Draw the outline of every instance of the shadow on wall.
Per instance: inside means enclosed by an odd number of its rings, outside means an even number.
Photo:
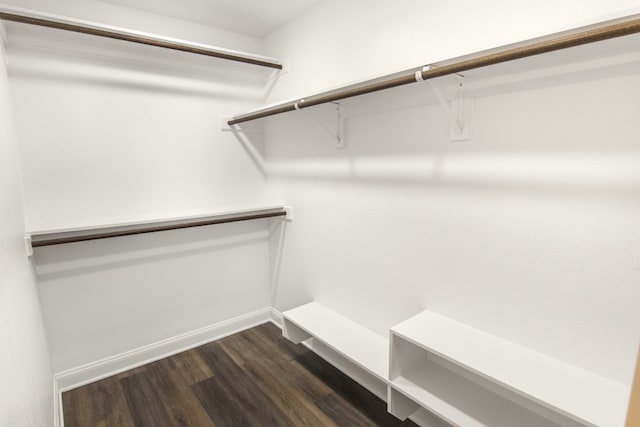
[[[286,235],[287,221],[271,221],[269,229],[269,239],[270,269],[270,279],[269,283],[270,287],[270,307],[276,307],[276,298],[280,281],[280,275],[282,264],[282,260]]]
[[[271,180],[387,186],[415,186],[429,189],[501,191],[599,196],[631,196],[640,185],[640,150],[637,145],[640,122],[633,119],[640,111],[640,104],[631,96],[611,97],[612,93],[625,94],[640,88],[640,80],[637,76],[639,62],[616,64],[609,67],[598,62],[599,68],[588,71],[571,69],[562,75],[530,76],[524,87],[513,79],[492,90],[491,96],[475,98],[475,112],[471,120],[471,139],[467,141],[449,141],[447,118],[439,105],[430,103],[429,87],[404,87],[341,101],[346,123],[346,149],[336,149],[324,127],[336,126],[336,117],[331,108],[322,105],[242,124],[235,134],[249,153],[258,152],[262,143],[266,145],[266,157],[255,155],[255,161]],[[255,138],[251,126],[263,126],[264,142]],[[476,85],[478,92],[487,93],[487,85]],[[473,99],[473,90],[467,95]]]
[[[82,84],[91,86],[158,93],[163,93],[211,99],[252,102],[256,102],[261,99],[263,91],[262,86],[250,86],[246,84],[238,83],[234,85],[220,81],[210,81],[177,75],[164,74],[157,70],[126,70],[121,66],[115,67],[97,66],[93,63],[73,63],[68,60],[62,62],[38,59],[34,61],[26,61],[22,58],[18,61],[13,61],[8,70],[12,79],[38,79],[76,85]]]
[[[475,190],[509,192],[525,192],[533,194],[558,195],[619,197],[635,195],[640,184],[640,152],[628,152],[617,155],[601,156],[595,154],[581,155],[529,155],[525,157],[504,155],[428,155],[407,157],[397,156],[378,159],[372,158],[358,158],[299,160],[295,162],[271,162],[269,169],[269,178],[305,182],[344,184],[366,184],[380,186],[421,187],[432,190],[461,191]]]
[[[462,191],[475,190],[509,192],[526,192],[531,194],[612,197],[627,197],[633,195],[640,185],[640,153],[630,134],[640,132],[640,125],[628,122],[619,126],[625,134],[612,141],[606,135],[611,127],[617,127],[616,119],[610,119],[611,123],[589,134],[589,130],[559,129],[559,135],[553,136],[554,126],[542,130],[531,124],[524,142],[510,134],[511,129],[491,129],[493,122],[481,128],[478,124],[477,135],[469,141],[454,142],[448,141],[446,123],[435,107],[421,107],[407,111],[350,120],[347,129],[347,149],[333,149],[323,128],[312,122],[290,116],[277,118],[279,126],[275,130],[262,120],[251,126],[266,125],[266,142],[260,131],[246,125],[234,134],[263,175],[273,181],[411,187],[420,187],[433,190]],[[392,139],[393,125],[401,126],[402,119],[408,115],[419,124]],[[386,153],[386,144],[397,148],[397,153]],[[571,140],[571,132],[584,134]],[[290,127],[282,127],[284,121]],[[558,148],[551,147],[556,141]]]
[[[35,248],[33,261],[38,278],[41,282],[138,265],[161,262],[173,259],[230,250],[267,242],[269,237],[263,220],[257,220],[250,223],[227,224],[168,231],[74,243],[63,245]]]
[[[246,126],[240,131],[235,127],[231,127],[230,130],[236,139],[241,145],[256,168],[265,179],[267,178],[267,166],[265,156],[264,138],[263,133],[264,131],[260,123],[250,126]]]

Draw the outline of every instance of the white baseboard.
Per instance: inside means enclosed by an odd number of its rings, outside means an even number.
[[[62,406],[61,391],[60,391],[57,379],[54,376],[53,381],[53,397],[54,427],[64,427],[64,421],[62,413],[63,408]]]
[[[267,322],[271,321],[277,324],[278,312],[269,307],[256,311],[152,344],[58,373],[54,373],[54,381],[58,394],[134,368],[202,345]]]
[[[281,329],[282,329],[283,321],[283,314],[274,308],[270,308],[270,318],[271,322],[277,326]]]

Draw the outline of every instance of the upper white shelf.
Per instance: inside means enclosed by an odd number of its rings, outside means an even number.
[[[392,328],[391,333],[462,369],[479,376],[488,381],[584,424],[601,427],[623,427],[630,391],[629,387],[516,344],[431,312],[425,311]],[[422,373],[402,373],[401,382],[407,382],[406,378],[419,377]]]
[[[294,342],[299,342],[312,337],[322,342],[384,382],[388,384],[389,354],[387,339],[328,308],[316,302],[312,302],[283,313],[284,324],[283,332],[286,337]]]
[[[342,100],[434,79],[463,73],[466,79],[469,72],[522,61],[524,59],[535,59],[528,65],[539,69],[538,61],[542,54],[547,55],[587,46],[599,45],[599,42],[621,39],[640,32],[640,15],[633,15],[623,18],[604,22],[501,47],[445,60],[387,75],[365,80],[326,91],[271,105],[247,113],[234,116],[227,123],[231,126],[275,115]],[[629,44],[627,52],[637,52],[637,42]],[[563,57],[554,65],[562,65]],[[596,52],[603,50],[596,47]],[[593,58],[598,58],[597,54]]]
[[[281,62],[273,58],[184,40],[133,30],[77,19],[26,9],[4,5],[0,5],[0,19],[10,21],[67,31],[114,39],[186,52],[264,67],[281,70],[283,66]]]

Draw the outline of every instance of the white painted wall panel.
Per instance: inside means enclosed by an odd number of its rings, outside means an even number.
[[[228,75],[243,65],[226,68],[215,60],[188,62],[194,59],[181,54],[153,57],[155,51],[143,46],[127,51],[132,45],[117,43],[96,44],[93,48],[85,45],[93,40],[83,37],[65,38],[49,31],[33,32],[14,26],[10,28],[26,35],[12,46],[9,67],[18,129],[21,139],[28,228],[38,230],[117,222],[135,218],[187,215],[192,212],[263,203],[265,196],[265,178],[232,133],[220,131],[219,117],[233,110],[256,106],[262,94],[259,74],[248,75],[246,82]]]
[[[47,346],[36,283],[30,264],[25,255],[24,244],[23,190],[20,175],[18,144],[9,93],[9,85],[6,73],[2,35],[0,34],[0,259],[0,381],[0,427],[16,426],[35,427],[51,426],[53,421],[53,378],[48,356]]]
[[[22,160],[28,229],[35,230],[96,225],[222,211],[235,208],[268,205],[265,174],[231,133],[220,131],[220,115],[257,106],[262,101],[264,80],[268,72],[251,66],[115,41],[11,24],[9,30],[8,66]],[[54,373],[58,373],[184,334],[269,306],[268,221],[255,221],[37,249],[34,256]],[[203,28],[133,11],[139,25],[132,26],[125,9],[95,1],[95,9],[64,1],[58,14],[68,5],[75,17],[91,19],[102,10],[107,24],[150,31],[185,39]],[[225,48],[259,47],[259,40],[224,32]],[[223,34],[212,28],[209,43]]]
[[[285,202],[296,207],[296,220],[286,231],[275,306],[282,311],[314,299],[384,335],[390,326],[426,308],[626,384],[631,381],[640,326],[640,238],[640,144],[638,63],[632,66],[528,82],[521,91],[516,83],[476,99],[472,141],[450,143],[446,118],[438,105],[406,105],[402,90],[364,97],[344,103],[347,117],[347,149],[335,150],[329,137],[309,112],[296,112],[264,120],[270,180]],[[325,1],[267,38],[268,54],[289,56],[291,71],[273,93],[273,100],[303,95],[365,77],[401,69],[640,11],[636,2],[489,2],[349,2]],[[382,96],[389,108],[372,108]],[[321,116],[329,121],[330,114],[318,106]],[[416,87],[428,96],[429,86]]]
[[[264,308],[269,306],[268,268],[268,236],[266,220],[173,231],[36,249],[35,257],[46,325],[49,334],[54,372],[60,372],[174,337]]]

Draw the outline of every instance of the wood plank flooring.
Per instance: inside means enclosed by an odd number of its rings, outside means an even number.
[[[65,427],[130,427],[190,427],[301,426],[397,426],[408,427],[416,425],[410,421],[403,422],[386,413],[386,404],[302,345],[295,345],[284,339],[276,326],[268,323],[217,341],[67,392],[62,394]]]

